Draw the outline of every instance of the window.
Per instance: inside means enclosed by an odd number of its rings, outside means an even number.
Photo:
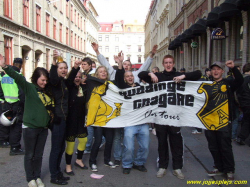
[[[98,41],[102,41],[102,36],[98,36]]]
[[[63,13],[62,8],[62,2],[59,2],[58,4],[58,8],[61,13]]]
[[[80,37],[78,35],[78,50],[80,50],[80,45],[79,47],[80,43]]]
[[[49,36],[50,36],[50,16],[47,12],[46,14],[46,35]]]
[[[76,10],[75,8],[74,15],[74,21],[77,26],[77,19],[76,21],[77,17],[76,13],[77,15]]]
[[[12,38],[7,36],[4,36],[4,48],[5,58],[6,64],[11,65],[13,60],[12,57],[12,52],[13,54],[12,47]]]
[[[108,29],[110,28],[106,27],[106,31],[110,30]]]
[[[12,19],[12,0],[4,0],[4,16],[8,17],[8,18]]]
[[[141,56],[138,56],[138,63],[141,63]]]
[[[50,68],[50,49],[46,49],[46,69],[49,70]]]
[[[242,59],[243,45],[243,25],[241,17],[240,19],[236,19],[239,21],[237,21],[236,32],[236,44],[235,48],[236,46],[235,53],[235,59]]]
[[[131,28],[129,26],[127,29],[128,32],[131,32]]]
[[[119,37],[115,37],[115,41],[119,41]]]
[[[109,52],[109,46],[106,46],[105,48],[105,52]]]
[[[80,23],[80,28],[82,31],[82,18],[81,16]]]
[[[107,34],[105,37],[105,41],[109,41],[109,36]]]
[[[138,46],[138,52],[141,52],[141,46]]]
[[[70,2],[66,1],[66,17],[69,18],[69,3]]]
[[[57,2],[54,2],[53,5],[55,7],[57,7]]]
[[[131,46],[129,44],[127,47],[127,52],[130,52],[131,48]]]
[[[41,32],[41,6],[40,8],[37,4],[36,7],[36,30],[39,32]]]
[[[57,20],[55,19],[53,19],[53,37],[56,41],[56,24]]]
[[[71,47],[73,47],[73,31],[71,31],[71,42],[70,40],[71,44]]]
[[[60,22],[59,34],[61,44],[62,42],[62,24]]]
[[[83,48],[84,46],[84,50],[85,52],[86,41],[84,39],[84,45]]]
[[[115,46],[115,52],[119,52],[119,46]]]
[[[102,46],[99,46],[99,51],[102,52]]]
[[[86,21],[84,19],[84,33],[86,30]]]
[[[23,0],[23,23],[25,26],[29,26],[29,0]]]
[[[119,31],[119,26],[115,26],[115,30],[118,31]]]
[[[77,38],[75,33],[74,43],[75,41],[75,50],[77,47],[77,39],[75,38]]]
[[[81,40],[80,51],[82,51],[82,44],[83,46],[82,37]]]
[[[66,28],[66,45],[69,45],[69,30],[70,29]]]
[[[72,23],[73,21],[73,5],[71,5],[71,12],[70,17]]]
[[[77,21],[78,25],[78,28],[80,28],[80,16],[78,12],[78,23]]]

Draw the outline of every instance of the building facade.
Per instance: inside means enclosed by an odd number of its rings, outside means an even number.
[[[112,65],[116,65],[114,59],[114,55],[118,55],[118,52],[123,51],[125,60],[128,59],[130,60],[132,64],[138,64],[137,69],[144,61],[144,50],[145,52],[144,45],[145,36],[144,29],[144,25],[142,24],[137,23],[137,20],[133,23],[125,23],[122,19],[121,21],[109,22],[104,23],[100,23],[101,27],[99,31],[98,40],[99,47],[100,53],[102,53],[107,59],[110,63]]]
[[[224,63],[228,60],[234,60],[237,65],[242,66],[250,60],[249,53],[250,53],[249,46],[250,13],[248,7],[250,6],[248,2],[240,0],[230,1],[232,0],[196,0],[198,1],[187,0],[169,1],[166,6],[165,1],[158,0],[154,0],[155,5],[158,16],[157,20],[152,20],[152,24],[157,23],[157,35],[161,37],[162,31],[159,27],[162,18],[168,19],[168,24],[165,25],[163,29],[168,38],[159,53],[163,50],[166,53],[160,54],[160,60],[155,61],[157,66],[161,67],[162,58],[166,54],[172,54],[175,58],[175,65],[178,71],[182,68],[186,68],[186,71],[201,70],[204,72],[205,68],[209,67],[214,61],[220,61]],[[225,39],[221,40],[212,40],[211,36],[215,28],[221,28],[225,33]],[[164,15],[164,12],[168,12],[164,18],[159,15]],[[161,11],[161,7],[165,6],[166,10]],[[151,40],[154,41],[154,35],[151,34]],[[156,43],[161,46],[160,42],[164,42],[164,40]],[[155,28],[150,31],[153,33]]]
[[[63,54],[64,61],[66,61],[70,69],[73,65],[74,61],[82,58],[87,55],[86,42],[88,40],[87,33],[87,23],[97,21],[90,18],[90,12],[88,8],[88,2],[85,0],[78,1],[78,0],[65,1],[39,0],[21,0],[17,1],[11,0],[0,0],[0,53],[5,56],[7,64],[12,64],[14,58],[19,57],[23,59],[23,66],[22,71],[28,81],[33,71],[37,67],[43,67],[49,70],[53,56],[53,50],[56,49],[60,50]]]

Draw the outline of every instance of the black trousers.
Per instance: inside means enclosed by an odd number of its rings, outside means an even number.
[[[96,164],[96,159],[98,154],[99,148],[101,144],[102,140],[102,136],[104,136],[106,140],[104,154],[104,163],[108,164],[107,163],[111,160],[111,155],[113,140],[114,133],[114,129],[113,128],[95,127],[94,128],[94,137],[95,137],[93,146],[92,147],[89,160],[89,165]]]
[[[23,137],[25,148],[24,165],[26,174],[26,178],[28,182],[32,180],[37,180],[35,179],[40,178],[41,172],[42,161],[44,150],[45,145],[48,133],[48,129],[42,128],[33,129],[29,128],[24,128],[23,131]]]
[[[240,133],[238,137],[242,139],[242,140],[246,140],[248,137],[250,133],[250,107],[242,107],[243,113],[243,119],[241,128]]]
[[[172,155],[173,167],[174,170],[178,169],[182,169],[183,165],[183,139],[180,131],[180,127],[176,127],[165,125],[161,125],[155,124],[157,139],[158,137],[158,143],[159,163],[159,168],[163,168],[167,169],[169,162],[169,155],[168,140],[169,138],[170,147]]]
[[[8,126],[2,126],[4,125],[0,124],[0,142],[9,142],[12,148],[15,147],[19,147],[21,146],[20,143],[22,132],[22,122],[20,121],[16,121],[13,125],[6,127]],[[14,109],[13,110],[15,113],[18,109],[19,105],[18,103],[11,104],[4,102],[6,103],[2,104],[2,112],[10,109]]]
[[[207,139],[208,143],[208,147],[211,153],[214,160],[214,164],[217,169],[222,172],[228,173],[229,172],[234,172],[235,170],[235,165],[231,141],[232,143],[231,137],[232,133],[230,128],[229,127],[227,131],[213,131],[207,130],[205,131],[205,135]]]

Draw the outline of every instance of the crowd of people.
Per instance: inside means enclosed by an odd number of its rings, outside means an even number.
[[[4,71],[1,75],[0,98],[2,104],[0,122],[0,147],[5,148],[10,148],[10,155],[24,155],[24,167],[26,174],[26,178],[29,187],[44,187],[41,176],[42,159],[49,129],[51,133],[51,148],[49,162],[49,166],[51,177],[50,183],[61,185],[67,185],[70,177],[75,175],[72,166],[72,156],[74,152],[75,142],[78,138],[77,153],[77,158],[74,162],[75,166],[83,169],[88,169],[94,172],[98,171],[97,156],[100,148],[105,142],[104,157],[104,164],[112,169],[122,165],[124,174],[129,174],[132,168],[143,172],[147,172],[145,165],[149,152],[149,124],[142,124],[121,128],[105,128],[93,126],[85,127],[85,117],[88,113],[88,102],[91,98],[91,94],[97,87],[96,82],[115,84],[118,88],[122,89],[140,86],[141,83],[155,83],[172,80],[179,84],[182,80],[199,81],[213,81],[217,92],[225,92],[228,100],[229,121],[225,129],[216,131],[205,130],[208,146],[214,161],[214,169],[208,173],[209,177],[226,173],[228,180],[234,180],[235,166],[231,142],[234,138],[241,146],[249,135],[250,89],[250,64],[246,64],[243,68],[244,78],[238,69],[231,60],[224,63],[230,70],[232,77],[223,78],[224,72],[222,63],[216,62],[206,69],[204,76],[199,70],[187,73],[183,67],[179,73],[175,68],[174,56],[168,55],[164,56],[162,60],[162,68],[155,67],[148,71],[153,61],[153,57],[157,51],[157,46],[153,46],[151,53],[142,66],[136,71],[132,71],[132,65],[129,60],[125,60],[122,52],[114,56],[117,67],[112,67],[104,56],[98,51],[98,44],[92,43],[93,48],[97,55],[98,61],[102,65],[98,67],[89,57],[76,61],[69,74],[67,62],[58,62],[59,53],[55,49],[53,53],[53,60],[50,71],[40,67],[35,68],[29,83],[20,72],[22,65],[22,59],[18,58],[14,59],[13,66],[6,65],[4,58],[0,53],[0,65]],[[172,154],[173,170],[173,175],[180,179],[186,178],[182,172],[183,162],[183,138],[181,134],[181,128],[169,125],[151,124],[158,141],[158,168],[157,177],[163,177],[168,167],[169,159],[169,145]],[[240,108],[243,113],[243,120],[240,132],[238,134],[238,118],[240,111],[235,109]],[[84,154],[90,153],[89,162],[89,168],[82,160]],[[65,152],[66,168],[61,170],[61,161]],[[135,137],[140,145],[134,158],[135,149],[134,142]],[[21,135],[23,135],[25,152],[20,146]],[[198,128],[192,131],[193,134],[201,134],[203,130]],[[111,160],[112,146],[114,161]],[[68,175],[64,177],[63,172]],[[211,97],[211,101],[215,98]]]

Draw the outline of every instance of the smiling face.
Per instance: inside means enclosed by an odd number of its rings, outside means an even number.
[[[77,86],[80,85],[82,79],[82,75],[81,72],[78,72],[74,80],[74,82]]]
[[[63,78],[67,75],[68,71],[68,67],[66,63],[59,63],[57,68],[57,72],[59,77],[63,77]]]
[[[48,78],[46,76],[42,75],[37,79],[37,84],[40,88],[44,89],[48,81]]]
[[[162,64],[163,64],[164,69],[168,72],[171,72],[173,70],[175,63],[174,63],[172,58],[165,58]]]
[[[91,69],[91,65],[90,65],[86,62],[83,61],[81,64],[81,67],[84,72],[87,72]]]
[[[211,74],[213,78],[215,81],[219,81],[222,80],[222,75],[223,77],[224,70],[217,66],[213,66],[211,69]]]
[[[123,63],[123,67],[125,70],[126,71],[131,71],[132,69],[132,65],[130,61],[124,61]]]
[[[104,80],[107,80],[108,78],[108,73],[106,69],[107,68],[101,67],[97,69],[96,74],[97,78]]]
[[[126,73],[125,71],[124,77],[124,81],[129,85],[133,85],[134,83],[134,77],[131,71],[127,71]]]

